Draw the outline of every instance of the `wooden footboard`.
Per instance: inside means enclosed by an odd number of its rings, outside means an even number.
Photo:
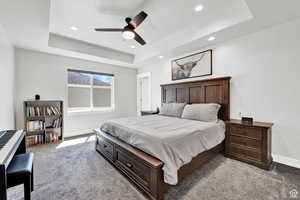
[[[100,153],[130,181],[145,195],[151,199],[156,200],[163,200],[163,170],[162,172],[163,162],[147,154],[112,136],[98,129],[95,130],[96,134],[96,150]]]
[[[163,162],[156,158],[151,156],[144,152],[104,132],[99,129],[95,129],[96,137],[96,150],[105,158],[132,183],[139,190],[146,196],[150,199],[155,200],[163,200],[164,192],[166,192],[169,186],[168,184],[164,183],[163,170],[162,171]],[[193,171],[204,163],[215,157],[219,153],[224,151],[224,145],[223,143],[210,150],[202,153],[197,156],[189,163],[181,167],[178,171],[178,177],[179,181],[191,174]]]

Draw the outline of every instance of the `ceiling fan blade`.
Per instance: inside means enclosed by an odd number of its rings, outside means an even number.
[[[95,31],[112,32],[122,32],[123,30],[124,29],[116,28],[95,28]]]
[[[142,45],[145,45],[146,43],[142,37],[138,34],[135,32],[134,32],[135,34],[135,38],[134,39],[139,43]]]
[[[135,28],[139,26],[145,19],[148,15],[148,14],[143,11],[141,11],[138,15],[133,18],[129,23],[131,23],[129,24],[135,27]]]

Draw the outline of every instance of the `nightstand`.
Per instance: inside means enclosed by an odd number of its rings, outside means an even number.
[[[261,168],[269,170],[272,164],[271,148],[272,136],[272,129],[273,123],[258,122],[254,122],[250,124],[247,123],[243,123],[239,120],[231,120],[226,122],[226,132],[225,155],[228,157],[251,164]]]
[[[148,115],[154,115],[159,113],[158,109],[157,111],[141,111],[141,115],[143,116]]]

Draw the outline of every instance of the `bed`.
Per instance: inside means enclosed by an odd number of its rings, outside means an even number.
[[[217,103],[222,106],[218,114],[219,121],[212,123],[206,123],[197,121],[157,115],[119,119],[112,120],[104,124],[101,129],[96,129],[96,150],[124,175],[141,191],[150,199],[161,200],[169,185],[174,185],[191,173],[202,164],[206,162],[224,150],[224,134],[225,126],[222,120],[229,120],[230,81],[230,77],[223,77],[198,81],[161,85],[161,103],[168,103],[173,102],[180,103],[185,102],[189,104],[198,103]],[[183,152],[189,150],[189,154]],[[199,145],[195,144],[198,140]]]

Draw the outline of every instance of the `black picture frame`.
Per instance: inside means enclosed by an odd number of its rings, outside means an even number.
[[[207,76],[212,75],[213,71],[212,70],[212,61],[213,63],[212,56],[212,49],[209,49],[207,50],[192,54],[187,56],[172,60],[171,63],[171,76],[173,81],[178,80],[187,79],[191,78]],[[198,67],[196,61],[201,61],[201,58],[202,60],[204,56],[208,56],[208,58],[204,58],[209,60],[208,66],[204,66],[209,72],[197,75],[192,75],[191,73],[193,69],[193,68]],[[189,61],[189,59],[187,58],[193,59],[193,58],[197,59],[198,58],[200,60],[193,61]],[[180,62],[181,60],[181,62],[185,61],[186,59],[186,62],[180,65],[177,64]],[[180,71],[180,72],[178,71],[179,69]]]

